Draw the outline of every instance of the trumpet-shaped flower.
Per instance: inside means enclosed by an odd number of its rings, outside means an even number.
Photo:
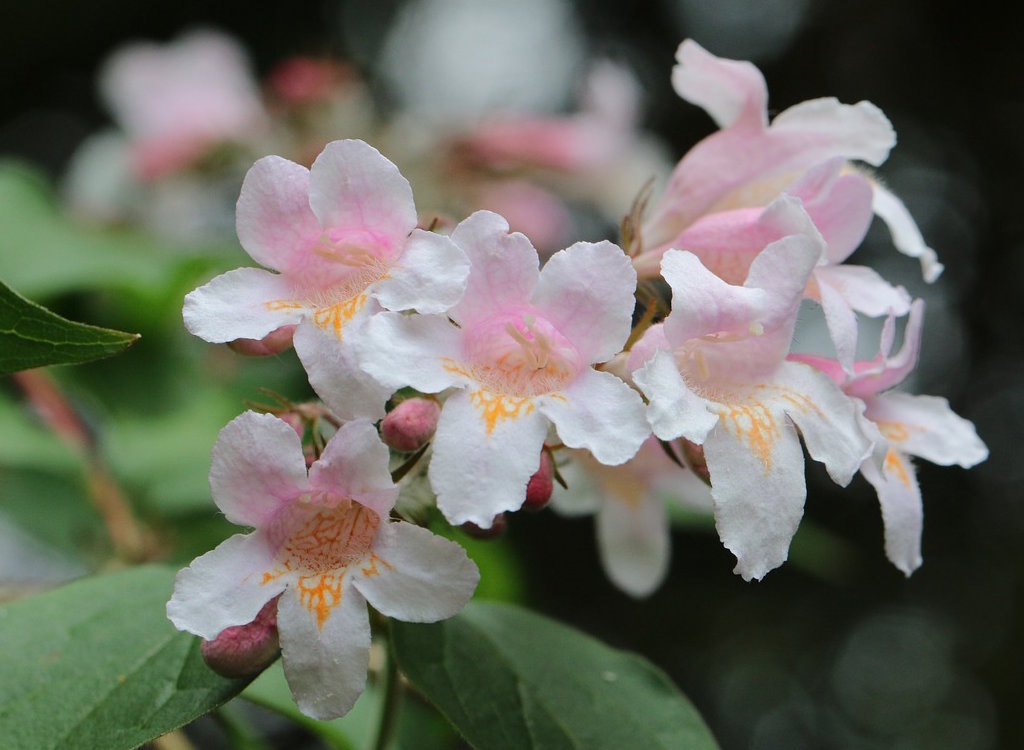
[[[861,464],[860,471],[877,492],[883,518],[886,554],[895,566],[908,576],[921,564],[920,542],[923,524],[923,509],[920,489],[910,457],[914,455],[944,466],[956,464],[966,469],[986,459],[988,451],[971,422],[957,415],[944,398],[889,391],[905,379],[915,366],[918,358],[923,320],[924,302],[918,299],[912,306],[900,351],[893,355],[894,319],[891,315],[883,328],[879,353],[873,360],[856,362],[853,374],[846,372],[834,361],[809,355],[792,355],[791,360],[805,362],[827,374],[849,394],[865,402],[864,416],[877,429],[875,453]]]
[[[369,659],[370,635],[366,601],[387,616],[418,623],[448,618],[464,607],[476,587],[480,573],[459,546],[415,525],[387,520],[398,493],[388,471],[388,451],[368,421],[354,421],[342,426],[307,472],[299,438],[290,425],[270,415],[246,412],[225,426],[213,450],[210,483],[215,502],[232,523],[254,527],[253,533],[233,536],[180,572],[166,613],[176,627],[211,640],[226,628],[251,622],[268,601],[278,596],[277,621],[286,678],[300,708],[316,719],[339,717],[350,709],[364,688]]]
[[[410,184],[386,158],[363,141],[349,140],[330,142],[309,169],[274,155],[262,158],[248,171],[239,196],[236,224],[240,243],[253,259],[270,269],[243,268],[225,273],[186,296],[183,315],[189,331],[210,342],[226,342],[241,338],[258,340],[282,326],[297,324],[293,344],[317,392],[342,418],[383,416],[386,391],[356,367],[345,339],[357,332],[364,317],[383,308],[434,313],[445,311],[460,298],[469,268],[464,253],[445,236],[416,229],[417,219]]]
[[[810,169],[832,159],[861,160],[876,167],[886,160],[896,136],[886,116],[869,101],[846,106],[833,98],[811,99],[784,110],[769,123],[767,111],[767,87],[761,72],[751,63],[717,58],[689,39],[679,46],[672,81],[679,96],[704,108],[721,129],[694,146],[679,162],[654,213],[643,229],[648,250],[658,256],[668,247],[686,247],[676,238],[701,217],[729,210],[764,206],[799,180]],[[897,250],[919,259],[926,279],[931,282],[942,272],[933,250],[927,246],[902,202],[877,182],[861,175],[859,179],[871,188],[871,206],[889,226]],[[648,274],[654,267],[641,256],[640,263]]]
[[[806,489],[800,436],[813,459],[823,462],[834,482],[846,485],[870,451],[871,444],[858,423],[858,407],[829,378],[808,365],[786,361],[800,301],[809,277],[822,253],[822,240],[815,234],[794,234],[771,243],[754,259],[743,287],[730,285],[705,268],[693,253],[670,249],[662,260],[662,274],[672,289],[673,309],[663,324],[651,328],[632,350],[630,365],[635,381],[650,401],[648,416],[656,436],[668,440],[683,437],[703,447],[712,486],[716,524],[723,542],[737,557],[736,571],[746,579],[759,578],[786,560],[789,544],[802,515]]]
[[[530,476],[538,469],[541,449],[551,423],[566,446],[588,449],[602,464],[620,464],[633,456],[649,433],[640,396],[620,379],[592,367],[617,355],[630,332],[636,275],[623,252],[610,242],[576,244],[553,255],[541,271],[536,250],[524,235],[509,232],[507,223],[498,215],[481,210],[461,223],[451,237],[470,257],[471,268],[464,298],[445,315],[415,316],[383,313],[368,321],[366,335],[360,342],[360,364],[376,379],[395,388],[408,385],[427,393],[459,388],[445,401],[434,441],[429,476],[440,509],[452,523],[472,522],[487,529],[497,514],[521,507]]]

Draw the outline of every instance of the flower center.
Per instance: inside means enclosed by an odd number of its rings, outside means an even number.
[[[285,513],[288,517],[281,519],[281,540],[277,555],[278,562],[285,570],[305,576],[340,570],[364,558],[369,550],[380,523],[379,515],[365,506],[347,499],[339,499],[332,507],[301,502]]]

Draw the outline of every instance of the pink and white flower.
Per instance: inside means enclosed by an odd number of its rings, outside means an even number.
[[[897,250],[920,260],[925,278],[931,282],[942,272],[934,251],[926,245],[905,207],[890,191],[844,162],[858,160],[877,166],[884,162],[896,139],[887,117],[869,101],[847,106],[830,97],[808,100],[787,109],[768,121],[766,80],[752,63],[715,57],[691,39],[680,44],[672,79],[679,96],[704,108],[721,129],[694,146],[676,166],[664,194],[643,231],[646,251],[658,256],[667,248],[687,246],[677,238],[702,217],[722,212],[766,205],[801,179],[809,170],[838,157],[844,164],[843,173],[854,177],[870,189],[873,211],[888,224]],[[644,272],[651,273],[653,265],[641,256],[639,262]]]
[[[309,169],[274,155],[259,159],[246,175],[238,202],[236,223],[240,243],[253,259],[270,269],[242,268],[225,273],[186,296],[184,310],[185,326],[194,334],[210,342],[228,342],[239,338],[258,339],[283,326],[298,324],[293,343],[317,392],[341,418],[381,418],[388,391],[356,367],[346,340],[357,333],[363,319],[381,308],[441,313],[460,298],[470,266],[464,254],[449,238],[419,229],[411,188],[396,166],[363,141],[345,140],[328,144]]]
[[[724,544],[737,556],[736,571],[746,579],[758,579],[784,561],[803,511],[806,488],[800,436],[812,458],[823,462],[833,480],[845,486],[872,449],[858,422],[859,405],[845,395],[829,378],[808,365],[786,361],[801,297],[823,250],[821,237],[813,231],[773,241],[754,259],[743,286],[731,286],[703,266],[695,254],[669,249],[662,261],[662,274],[673,290],[673,310],[662,324],[652,327],[634,347],[629,364],[635,381],[650,401],[648,416],[657,437],[667,440],[683,437],[702,446],[711,480],[717,528]],[[784,196],[778,206],[782,212],[803,212],[797,200]]]
[[[230,521],[255,528],[253,532],[233,536],[180,572],[166,613],[177,628],[211,640],[226,628],[251,622],[269,600],[279,596],[277,621],[286,678],[302,712],[322,720],[343,715],[351,708],[365,686],[371,637],[366,602],[386,616],[418,623],[444,619],[458,612],[471,597],[480,575],[460,546],[413,525],[387,519],[398,493],[388,471],[388,451],[368,421],[353,421],[342,426],[307,472],[300,441],[293,427],[271,415],[246,412],[225,426],[213,449],[210,479],[214,500]]]
[[[904,342],[898,353],[892,354],[895,327],[893,316],[888,317],[882,333],[879,353],[873,360],[856,362],[853,374],[846,372],[834,361],[809,355],[792,355],[790,359],[812,365],[832,378],[848,394],[863,401],[865,405],[864,417],[877,429],[875,453],[861,464],[860,471],[877,492],[884,524],[886,555],[908,577],[922,562],[920,549],[923,520],[921,492],[910,457],[917,456],[943,466],[956,464],[967,469],[986,459],[988,451],[971,422],[957,415],[944,398],[903,393],[890,390],[903,381],[916,365],[919,352],[924,309],[923,300],[917,300],[912,306],[904,334]]]
[[[633,456],[649,433],[640,396],[616,376],[593,367],[617,355],[630,333],[636,277],[628,258],[613,243],[579,243],[555,254],[540,271],[537,252],[525,236],[510,232],[504,218],[481,210],[458,225],[451,238],[468,254],[472,265],[464,297],[446,315],[411,316],[383,313],[370,320],[360,347],[360,363],[374,378],[395,388],[408,385],[428,394],[459,388],[445,401],[435,437],[429,475],[441,511],[454,525],[469,521],[487,529],[497,514],[521,507],[530,476],[538,469],[541,448],[552,422],[564,445],[588,449],[602,464],[620,464]]]

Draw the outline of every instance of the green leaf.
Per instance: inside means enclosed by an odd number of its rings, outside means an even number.
[[[71,747],[127,750],[185,724],[228,700],[245,686],[246,680],[228,680],[212,672],[201,659],[198,638],[176,631],[165,615],[165,604],[173,588],[174,569],[153,566],[81,580],[49,592],[0,606],[0,737],[5,750],[57,750]]]
[[[71,322],[22,297],[0,282],[0,375],[47,365],[80,363],[112,355],[125,349],[138,339],[138,335]]]
[[[621,750],[628,747],[649,750],[712,750],[718,747],[697,711],[665,674],[641,657],[613,649],[573,629],[517,607],[504,604],[473,602],[461,614],[444,622],[426,625],[393,622],[394,645],[400,666],[411,683],[431,700],[477,750]]]

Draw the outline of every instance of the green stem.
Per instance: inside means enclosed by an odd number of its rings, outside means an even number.
[[[398,723],[401,688],[397,662],[393,655],[390,640],[390,632],[384,653],[385,663],[384,670],[383,701],[375,740],[372,745],[373,750],[386,750],[389,744],[394,730]]]

